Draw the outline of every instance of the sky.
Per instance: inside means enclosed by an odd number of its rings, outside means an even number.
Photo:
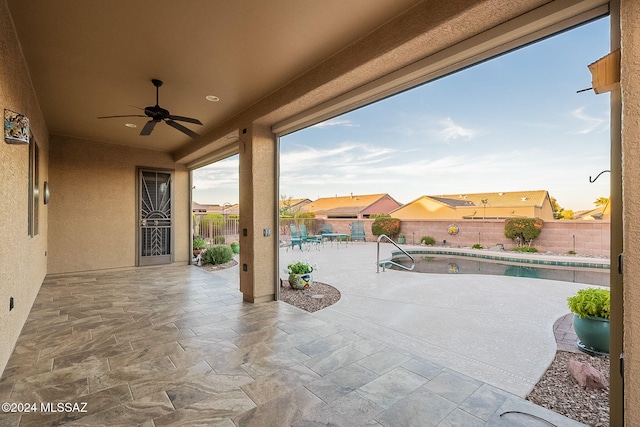
[[[586,66],[609,53],[609,19],[605,18],[521,49],[283,137],[280,141],[280,194],[285,197],[314,199],[338,195],[387,193],[400,203],[407,203],[424,195],[430,195],[537,190],[547,190],[563,208],[576,211],[594,208],[595,199],[609,196],[609,174],[604,174],[593,184],[588,179],[610,168],[609,94],[596,95],[593,91],[576,92],[591,87],[591,74]],[[193,201],[210,204],[236,203],[238,199],[238,155],[194,171]]]

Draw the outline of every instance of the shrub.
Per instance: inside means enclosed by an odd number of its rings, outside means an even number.
[[[293,215],[294,218],[315,218],[315,212],[298,212]]]
[[[213,237],[213,244],[216,245],[221,245],[225,244],[225,237],[221,235],[217,235]]]
[[[207,245],[205,239],[199,236],[194,236],[193,242],[192,245],[193,250],[201,249],[206,248]]]
[[[203,227],[208,228],[211,224],[215,228],[223,227],[225,222],[224,216],[221,214],[208,214],[203,217],[202,218],[200,223],[201,227]]]
[[[299,226],[303,225],[307,228],[307,232],[313,234],[315,227],[315,212],[298,212],[293,215],[295,225]]]
[[[516,247],[512,249],[512,251],[521,252],[529,252],[533,253],[534,252],[538,252],[537,248],[533,247],[528,247],[524,246],[526,247]]]
[[[481,244],[477,243],[473,245],[472,248],[475,249],[483,249],[483,246]]]
[[[384,234],[390,237],[393,237],[399,234],[400,228],[400,219],[388,217],[377,217],[374,221],[372,225],[372,234],[378,236]]]
[[[390,214],[380,213],[378,214],[372,214],[368,217],[372,219],[381,218],[390,218],[391,216]]]
[[[420,243],[426,245],[434,245],[435,243],[435,239],[431,236],[424,236],[420,238]]]
[[[539,218],[507,218],[505,221],[505,227],[504,236],[510,239],[513,239],[517,246],[522,248],[525,244],[530,247],[534,239],[539,236],[543,227],[543,221]]]
[[[578,291],[574,296],[567,298],[568,306],[572,312],[582,319],[589,316],[608,319],[610,316],[610,291],[605,289],[595,288],[586,288]]]
[[[222,245],[215,245],[205,250],[202,255],[202,262],[205,264],[215,264],[213,265],[228,263],[233,257],[233,252],[231,247]]]
[[[566,253],[570,255],[575,255],[576,253],[575,251],[571,250],[570,250]]]

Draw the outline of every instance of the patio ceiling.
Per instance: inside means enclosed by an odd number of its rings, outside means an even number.
[[[213,0],[192,0],[185,2],[158,0],[91,2],[80,0],[7,0],[34,87],[49,133],[167,152],[192,169],[237,152],[238,128],[259,119],[280,136],[463,68],[607,13],[607,0],[523,0],[508,2],[501,0],[331,0],[315,1],[282,0],[229,2]],[[155,105],[155,91],[151,78],[164,80],[158,103],[173,114],[198,118],[204,125],[185,124],[202,136],[195,140],[161,123],[147,136],[138,135],[148,117],[96,119],[100,116],[143,114],[142,108]],[[204,99],[208,94],[221,98],[217,103]],[[126,127],[127,122],[135,124],[137,128]]]
[[[34,89],[50,133],[168,152],[184,149],[194,140],[164,124],[157,125],[150,136],[138,136],[148,118],[144,117],[120,118],[97,120],[98,116],[144,114],[138,108],[155,105],[155,90],[151,78],[164,80],[158,103],[173,114],[198,118],[204,125],[186,125],[202,135],[369,33],[416,4],[420,0],[327,0],[319,1],[275,0],[244,0],[240,2],[204,0],[177,1],[169,0],[121,0],[99,1],[73,0],[7,0],[28,66]],[[207,94],[221,98],[219,102],[206,101]],[[126,123],[136,124],[137,128],[124,127]]]

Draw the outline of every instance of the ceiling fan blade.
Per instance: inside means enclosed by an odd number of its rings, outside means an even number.
[[[146,135],[150,135],[153,130],[155,126],[159,121],[157,120],[149,120],[145,125],[139,134],[144,136]]]
[[[171,120],[167,120],[166,123],[170,126],[182,132],[195,139],[199,137],[199,134],[196,133],[182,125],[178,123]]]
[[[171,120],[175,121],[179,121],[191,123],[201,125],[203,125],[201,121],[197,119],[188,117],[172,115],[170,115],[167,117]]]
[[[148,117],[144,115],[116,115],[114,116],[105,116],[97,117],[97,119],[114,118],[134,117]]]

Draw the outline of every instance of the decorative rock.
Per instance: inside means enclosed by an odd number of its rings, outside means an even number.
[[[609,382],[600,371],[588,364],[573,360],[568,362],[568,371],[582,387],[603,389],[609,386]]]

